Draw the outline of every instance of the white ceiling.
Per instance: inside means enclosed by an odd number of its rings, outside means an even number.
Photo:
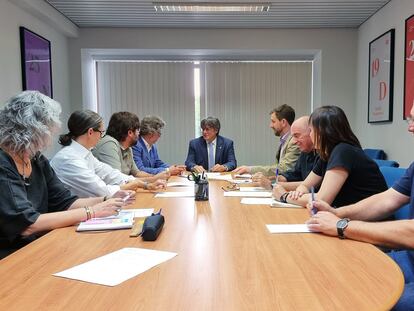
[[[270,3],[270,12],[245,14],[229,13],[206,13],[200,14],[178,13],[161,13],[154,10],[153,3],[158,1],[140,0],[45,0],[79,27],[149,27],[212,28],[322,28],[341,27],[356,28],[391,0],[284,0],[262,1],[254,0],[220,1],[242,3],[247,2]],[[177,2],[179,1],[163,0],[158,2]],[[218,1],[207,0],[201,2],[218,2]],[[200,2],[202,1],[183,1],[182,2]]]

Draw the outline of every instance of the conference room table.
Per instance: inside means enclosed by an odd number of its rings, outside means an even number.
[[[224,197],[222,187],[226,181],[209,181],[210,201],[196,201],[192,198],[154,198],[154,193],[137,192],[136,203],[130,207],[161,209],[165,217],[165,225],[158,239],[153,242],[144,241],[139,237],[129,237],[130,229],[93,233],[78,233],[75,226],[54,230],[0,261],[0,310],[271,310],[386,310],[391,308],[401,295],[404,284],[403,276],[398,266],[382,251],[370,244],[312,233],[270,234],[265,224],[293,224],[305,222],[309,215],[305,209],[275,208],[264,205],[241,205],[239,197]],[[132,247],[175,252],[177,256],[114,287],[106,286],[53,276],[53,274],[125,247]],[[185,191],[182,187],[167,191]],[[181,181],[180,177],[174,177],[175,181]]]

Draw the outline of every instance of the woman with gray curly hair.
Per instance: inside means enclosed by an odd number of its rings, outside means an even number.
[[[68,191],[56,176],[47,159],[40,153],[51,144],[52,137],[59,129],[61,124],[59,117],[61,110],[60,104],[36,91],[26,91],[11,98],[0,112],[0,190],[1,194],[0,199],[0,259],[32,241],[42,234],[53,229],[72,225],[94,217],[103,217],[116,214],[118,209],[124,205],[122,198],[131,192],[122,191],[118,195],[119,197],[104,201],[103,197],[79,199]]]

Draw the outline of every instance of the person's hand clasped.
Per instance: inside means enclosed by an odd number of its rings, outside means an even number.
[[[122,198],[112,198],[105,201],[92,206],[91,209],[92,213],[92,217],[96,218],[100,218],[114,215],[118,214],[119,210],[125,205],[125,203]]]
[[[292,191],[290,192],[288,197],[292,200],[297,200],[305,194],[305,193],[295,190],[297,191]]]
[[[192,171],[196,173],[200,173],[205,172],[205,169],[201,166],[197,165],[193,167]]]
[[[273,196],[276,200],[280,200],[279,199],[283,194],[287,192],[285,188],[283,186],[276,184],[275,184],[273,188],[272,194]]]
[[[252,181],[262,187],[266,189],[272,189],[272,183],[270,179],[265,176],[262,172],[258,172],[252,176]]]
[[[251,168],[248,166],[242,166],[238,167],[234,170],[233,171],[234,174],[242,174],[249,173],[251,172]]]
[[[186,169],[185,165],[173,165],[169,167],[169,173],[172,175],[180,175],[183,171],[187,170]]]
[[[149,184],[148,185],[148,190],[152,190],[165,189],[167,185],[166,181],[162,179],[159,179],[154,182]]]
[[[125,205],[129,205],[135,202],[135,195],[136,195],[135,191],[129,190],[120,190],[113,194],[111,198],[121,198],[123,201]]]
[[[318,213],[314,215],[308,220],[306,222],[307,225],[310,230],[316,232],[321,232],[327,235],[333,236],[337,236],[337,230],[336,225],[340,218],[337,217],[337,216],[330,212],[324,211],[319,211]]]
[[[216,164],[211,168],[211,172],[226,172],[227,170],[227,169],[224,165]]]

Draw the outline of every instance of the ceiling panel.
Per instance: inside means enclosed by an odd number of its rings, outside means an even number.
[[[79,27],[166,27],[189,28],[320,28],[339,27],[356,28],[391,0],[321,0],[317,1],[309,0],[262,1],[232,1],[238,3],[270,3],[270,8],[269,12],[257,13],[182,13],[174,12],[168,13],[156,12],[153,5],[156,1],[135,0],[45,0]],[[204,3],[218,1],[202,1]],[[201,1],[186,1],[196,3]],[[157,1],[159,2],[172,2],[172,1]]]

